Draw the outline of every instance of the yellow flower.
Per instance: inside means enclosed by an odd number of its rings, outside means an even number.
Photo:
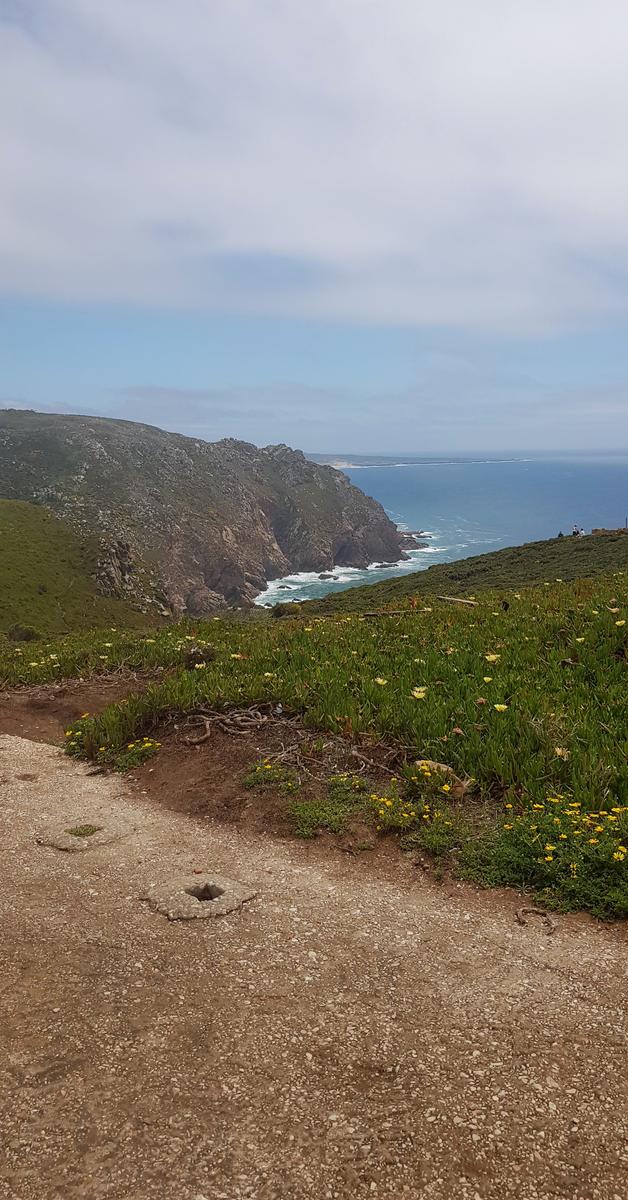
[[[513,826],[512,824],[504,824],[503,827],[503,829],[508,830],[512,830]]]
[[[512,803],[506,803],[504,807],[507,809],[512,809],[513,807]]]
[[[619,851],[625,854],[628,853],[628,851],[626,847],[622,845],[619,845],[618,848]]]
[[[382,677],[376,677],[374,681],[377,685],[381,686],[385,686],[387,683],[387,679],[386,679]]]
[[[555,850],[556,848],[554,845],[550,844],[546,844],[544,848],[546,852],[551,852]]]
[[[503,704],[495,704],[494,706],[495,710],[499,712],[503,712],[507,710],[508,706],[509,705]]]
[[[230,655],[231,659],[235,659],[238,660],[243,658],[243,655],[239,653],[233,653]]]
[[[620,862],[624,860],[625,858],[625,853],[619,852],[621,851],[616,851],[613,855],[613,859]]]
[[[570,751],[567,749],[562,747],[556,746],[554,749],[555,756],[565,760],[570,757]]]
[[[588,844],[593,845],[597,845],[599,841],[599,839],[595,838],[592,838],[588,839]]]
[[[578,637],[574,640],[578,643],[583,643],[585,639],[584,637]]]
[[[451,791],[451,787],[449,784],[446,784],[442,785],[441,790],[442,792],[447,793]]]
[[[486,661],[493,663],[498,661],[500,655],[495,653],[485,654]]]
[[[418,700],[424,700],[426,697],[426,687],[414,687],[411,692],[411,697]]]
[[[490,683],[492,680],[492,676],[484,676],[483,678],[483,682],[488,683]]]
[[[551,855],[546,855],[545,857],[545,861],[548,862],[554,861],[553,860],[553,856]]]
[[[615,625],[619,627],[624,626],[626,622],[622,619],[623,620],[616,620]]]

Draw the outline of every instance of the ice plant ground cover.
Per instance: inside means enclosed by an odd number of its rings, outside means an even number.
[[[144,634],[113,630],[16,647],[6,643],[0,651],[0,677],[5,686],[37,683],[125,668],[163,669],[163,676],[143,693],[109,706],[97,718],[86,714],[66,733],[67,752],[114,766],[131,765],[157,751],[160,725],[166,716],[204,705],[231,707],[269,700],[301,716],[305,726],[402,746],[408,762],[395,785],[363,798],[379,837],[394,832],[427,848],[455,847],[455,870],[487,884],[526,886],[555,906],[585,908],[601,916],[628,915],[628,620],[625,574],[616,574],[568,583],[548,580],[536,588],[476,595],[477,607],[455,606],[424,595],[402,615],[363,616],[359,612],[277,621],[210,621],[200,624],[171,626]],[[474,783],[462,799],[452,799],[448,779],[420,766],[426,759],[444,764]],[[189,667],[189,647],[214,646],[215,659]]]

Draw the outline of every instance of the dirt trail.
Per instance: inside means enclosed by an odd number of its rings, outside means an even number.
[[[91,777],[52,746],[0,737],[0,995],[0,1078],[1,1086],[0,1197],[12,1200],[254,1200],[384,1196],[431,1200],[533,1200],[619,1200],[624,1194],[628,1121],[625,1024],[626,944],[623,933],[579,918],[563,919],[550,937],[534,917],[524,929],[513,920],[516,901],[455,886],[450,897],[400,863],[398,880],[368,874],[356,861],[320,861],[311,848],[200,821],[157,807],[119,778]],[[169,922],[137,899],[145,886],[176,874],[211,868],[256,887],[259,897],[237,913],[216,921]],[[126,831],[121,840],[73,855],[34,843],[39,829],[86,822]]]

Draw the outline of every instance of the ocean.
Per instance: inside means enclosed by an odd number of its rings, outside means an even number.
[[[321,581],[316,573],[300,573],[273,581],[255,603],[271,605],[280,601],[317,598],[329,592],[421,570],[433,565],[557,535],[560,530],[569,535],[574,523],[588,531],[597,526],[614,528],[624,524],[628,516],[628,453],[552,457],[453,457],[449,459],[412,456],[393,458],[341,455],[316,458],[340,467],[359,488],[379,501],[399,528],[426,532],[426,548],[411,552],[410,560],[379,570],[373,564],[366,570],[334,568],[338,581]]]

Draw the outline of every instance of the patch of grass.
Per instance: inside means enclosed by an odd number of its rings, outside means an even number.
[[[14,641],[30,641],[43,637],[113,625],[135,628],[147,625],[150,620],[120,600],[99,595],[93,576],[98,558],[98,547],[96,538],[83,539],[41,506],[21,501],[0,500],[0,634],[4,629]],[[28,626],[21,624],[28,613]]]
[[[427,852],[437,858],[445,857],[458,850],[468,841],[471,835],[471,827],[469,822],[461,811],[446,805],[428,814],[427,820],[421,822],[414,831],[402,839],[402,849],[420,849]]]
[[[101,831],[103,827],[87,823],[67,829],[65,832],[73,836],[81,838],[88,838]]]
[[[193,644],[196,655],[206,653],[210,662],[215,656],[209,640],[213,629],[211,621],[202,626],[185,623],[140,631],[115,626],[53,639],[49,638],[34,645],[12,645],[0,638],[0,683],[6,687],[47,683],[69,678],[88,677],[120,670],[153,672],[157,673],[173,668],[189,668],[189,649]],[[189,673],[201,675],[207,667],[207,663],[200,662]]]
[[[123,746],[99,745],[95,757],[98,764],[118,772],[124,773],[142,766],[161,746],[160,742],[149,736],[145,736]],[[90,719],[87,714],[72,725],[66,732],[65,750],[72,757],[83,758],[83,735]]]
[[[581,804],[564,795],[548,795],[542,804],[512,806],[509,802],[504,811],[505,820],[496,823],[477,839],[466,842],[462,855],[460,869],[463,876],[489,886],[512,886],[532,890],[545,906],[568,909],[586,908],[600,918],[628,916],[628,807],[605,802],[598,810],[584,810]]]
[[[293,792],[298,788],[298,779],[295,773],[280,764],[272,764],[267,759],[253,765],[245,777],[243,783],[246,788],[257,788],[276,787],[286,791]]]
[[[288,812],[296,835],[308,839],[313,837],[323,829],[338,835],[344,832],[351,818],[367,812],[364,800],[365,784],[360,778],[347,775],[340,775],[330,778],[324,796],[303,798],[293,801]]]

